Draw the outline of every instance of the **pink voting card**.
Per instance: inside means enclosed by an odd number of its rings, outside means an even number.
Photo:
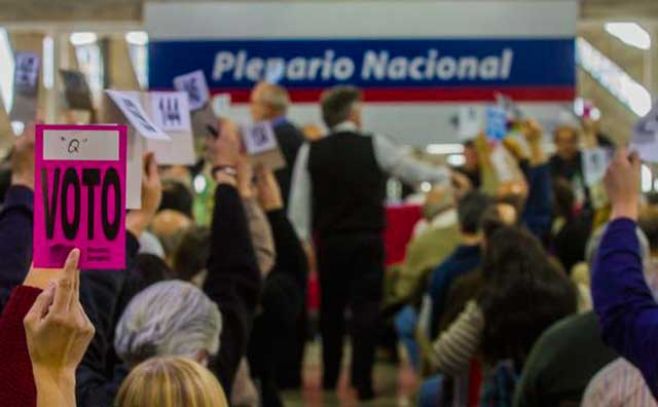
[[[34,267],[51,268],[62,267],[69,252],[74,248],[79,248],[81,252],[79,267],[83,269],[102,269],[117,270],[124,269],[126,261],[125,224],[127,127],[122,125],[36,125],[35,152],[34,244]]]

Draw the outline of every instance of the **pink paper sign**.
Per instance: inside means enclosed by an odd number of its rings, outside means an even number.
[[[84,269],[103,269],[120,270],[126,267],[125,223],[127,127],[120,125],[36,125],[35,152],[34,252],[33,257],[34,267],[55,268],[62,267],[70,250],[77,247],[81,250],[79,268]]]

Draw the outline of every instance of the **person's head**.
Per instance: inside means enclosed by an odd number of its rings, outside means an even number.
[[[654,206],[647,206],[640,211],[640,215],[638,221],[638,225],[645,235],[648,241],[651,253],[654,258],[658,257],[658,207]]]
[[[499,202],[494,205],[490,205],[485,211],[482,217],[481,226],[482,233],[484,238],[482,242],[486,248],[486,243],[497,230],[506,226],[512,226],[518,224],[518,215],[514,207],[509,204],[503,202]]]
[[[476,236],[480,234],[483,216],[488,207],[493,203],[492,199],[487,195],[477,191],[472,191],[465,195],[457,204],[458,219],[460,230],[463,235]]]
[[[152,254],[140,253],[135,257],[135,269],[139,276],[144,288],[156,283],[170,279],[174,275],[171,269],[161,257]]]
[[[250,98],[250,110],[253,121],[260,121],[271,120],[281,116],[285,116],[290,103],[290,99],[287,90],[278,85],[265,82],[259,82],[252,91]]]
[[[555,129],[554,134],[554,141],[556,148],[556,154],[563,159],[569,159],[574,158],[578,151],[579,147],[579,137],[578,130],[571,126],[564,125]]]
[[[186,231],[193,224],[192,220],[181,212],[169,209],[165,209],[157,213],[151,223],[151,232],[161,241],[165,254],[166,259],[171,265],[172,258]]]
[[[575,200],[575,196],[572,185],[566,178],[558,177],[553,180],[554,210],[556,215],[567,220],[571,220],[574,214]]]
[[[186,281],[190,281],[200,273],[205,270],[210,253],[210,230],[204,226],[195,226],[186,230],[175,252],[173,259],[173,268],[177,278]]]
[[[479,161],[476,147],[474,141],[469,140],[463,143],[464,150],[463,151],[465,161],[463,166],[466,170],[473,171],[479,170]]]
[[[545,329],[556,321],[576,311],[577,299],[575,288],[557,262],[549,258],[539,241],[527,230],[516,227],[503,227],[494,232],[488,244],[483,265],[485,281],[483,290],[478,299],[485,321],[482,344],[483,357],[491,364],[503,359],[511,359],[518,363],[517,367],[523,363],[534,342]]]
[[[362,124],[361,111],[361,106],[362,96],[361,92],[358,88],[351,86],[346,86],[342,85],[333,87],[323,93],[321,97],[321,107],[323,120],[328,128],[331,129],[341,123],[347,121],[351,122],[360,128]]]
[[[162,198],[159,210],[163,210],[168,209],[177,211],[193,219],[193,195],[189,188],[179,181],[171,179],[166,179],[162,181]]]
[[[439,214],[454,207],[454,195],[451,187],[447,186],[435,186],[426,194],[422,209],[423,211],[423,217],[429,221]]]
[[[115,403],[116,407],[140,407],[147,406],[170,407],[224,407],[228,406],[224,391],[215,376],[206,368],[190,359],[182,357],[157,357],[146,360],[134,368],[126,378],[119,389]]]
[[[116,352],[122,360],[132,366],[154,356],[183,356],[191,358],[203,364],[207,363],[209,357],[217,353],[219,348],[219,337],[221,330],[221,316],[217,305],[198,288],[190,283],[176,280],[171,280],[154,284],[137,294],[129,303],[117,324],[114,343]]]

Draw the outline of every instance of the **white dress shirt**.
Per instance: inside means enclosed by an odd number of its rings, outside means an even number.
[[[426,164],[414,158],[408,149],[399,146],[386,137],[378,135],[367,135],[360,132],[355,124],[347,120],[339,124],[332,129],[333,133],[350,131],[361,134],[365,137],[372,137],[375,157],[377,163],[382,171],[388,175],[397,178],[405,183],[415,185],[424,182],[430,182],[434,184],[442,184],[450,181],[450,170],[446,167],[437,167]],[[300,238],[304,241],[309,240],[311,233],[311,178],[308,168],[310,146],[307,142],[299,150],[293,172],[288,215]]]

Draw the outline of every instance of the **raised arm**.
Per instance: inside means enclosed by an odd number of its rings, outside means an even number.
[[[260,291],[260,276],[240,195],[237,189],[236,179],[231,170],[237,165],[239,154],[239,137],[231,126],[224,124],[219,138],[207,140],[209,159],[215,168],[214,175],[217,186],[211,226],[211,239],[210,257],[208,261],[208,275],[204,283],[203,288],[207,295],[218,304],[223,320],[219,353],[212,367],[218,376],[228,397],[240,360],[246,351],[253,318]]]
[[[607,171],[604,181],[612,206],[612,219],[602,239],[595,261],[592,279],[592,293],[595,310],[599,318],[604,341],[637,367],[642,373],[654,396],[658,396],[658,315],[658,307],[645,281],[642,258],[638,239],[636,233],[636,221],[638,214],[640,161],[636,154],[628,155],[626,148],[620,148]]]
[[[445,184],[450,182],[451,176],[451,172],[447,167],[441,166],[432,166],[422,162],[412,156],[409,150],[397,145],[387,138],[380,135],[373,135],[373,142],[376,158],[379,165],[383,171],[405,183],[412,185],[417,185],[423,182],[430,182],[434,184]]]

